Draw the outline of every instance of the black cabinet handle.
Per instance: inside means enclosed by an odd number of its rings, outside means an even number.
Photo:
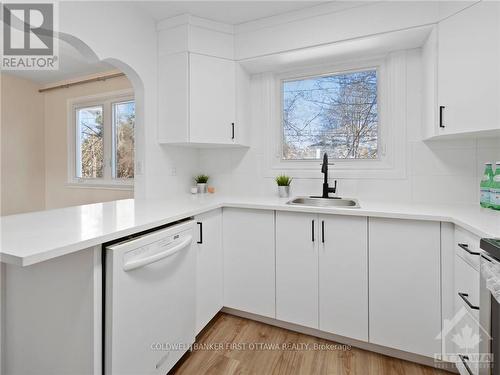
[[[460,243],[458,243],[458,246],[467,252],[472,255],[480,255],[480,253],[478,252],[474,252],[469,249],[468,244]]]
[[[232,124],[231,122],[232,130],[232,135],[231,139],[233,139],[234,141],[235,135],[235,126],[234,121]]]
[[[467,361],[469,361],[469,357],[468,356],[459,354],[459,357],[465,368],[468,373],[468,374],[473,375],[473,373],[468,364]]]
[[[197,223],[199,226],[199,241],[197,241],[198,244],[202,244],[203,242],[203,223],[201,222],[197,222]]]
[[[443,123],[443,112],[445,108],[445,106],[439,106],[439,127],[441,128],[445,128],[445,125]]]
[[[312,220],[311,224],[311,228],[312,242],[315,242],[315,235],[314,231],[315,227],[314,229],[315,220]]]
[[[326,242],[325,241],[325,224],[323,219],[322,221],[322,243]]]
[[[481,258],[489,262],[491,262],[493,261],[489,259],[483,255],[481,255]]]
[[[458,294],[462,299],[471,309],[475,310],[479,310],[481,308],[478,306],[472,305],[470,301],[468,299],[468,294],[459,292]]]

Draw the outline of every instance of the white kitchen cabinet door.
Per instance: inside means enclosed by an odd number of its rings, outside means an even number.
[[[441,124],[445,127],[440,129],[439,134],[455,134],[500,129],[499,115],[500,87],[500,3],[492,1],[482,1],[440,22],[438,28],[438,107],[443,106]]]
[[[191,53],[189,57],[190,61],[190,88],[189,92],[190,102],[190,142],[195,143],[233,144],[236,130],[232,128],[238,125],[235,124],[236,88],[235,83],[236,75],[235,62],[230,60]]]
[[[286,212],[276,212],[276,319],[318,329],[318,233],[317,229],[318,215],[313,214]]]
[[[364,341],[368,341],[368,255],[367,250],[368,242],[367,217],[327,215],[320,215],[319,222],[320,243],[319,250],[319,329],[336,334]]]
[[[376,218],[369,218],[369,338],[372,343],[430,357],[441,352],[441,342],[435,338],[441,331],[440,268],[440,223],[429,221],[403,220]]]
[[[195,246],[197,250],[196,299],[197,304],[196,321],[196,333],[198,334],[220,310],[223,305],[223,261],[222,238],[222,210],[218,209],[195,217]]]
[[[274,236],[274,211],[227,208],[223,208],[223,241],[224,263],[224,306],[268,317],[275,318],[275,259]]]

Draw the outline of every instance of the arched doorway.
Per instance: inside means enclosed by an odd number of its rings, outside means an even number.
[[[144,126],[144,88],[141,78],[126,62],[112,58],[100,59],[89,46],[79,39],[66,33],[58,33],[60,48],[60,69],[56,71],[14,71],[2,72],[2,215],[99,202],[134,197],[136,163],[137,150],[142,150]]]

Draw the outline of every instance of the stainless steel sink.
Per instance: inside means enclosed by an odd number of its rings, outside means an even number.
[[[332,198],[310,197],[297,197],[287,202],[287,204],[292,205],[310,206],[323,207],[330,207],[353,208],[361,208],[357,200],[348,198]]]

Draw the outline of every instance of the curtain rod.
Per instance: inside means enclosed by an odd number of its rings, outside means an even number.
[[[116,78],[120,77],[125,76],[125,74],[120,72],[121,73],[115,73],[101,76],[82,80],[54,86],[40,89],[38,90],[40,93],[53,90],[64,88],[68,88],[74,86],[93,82],[104,81],[108,79]]]

